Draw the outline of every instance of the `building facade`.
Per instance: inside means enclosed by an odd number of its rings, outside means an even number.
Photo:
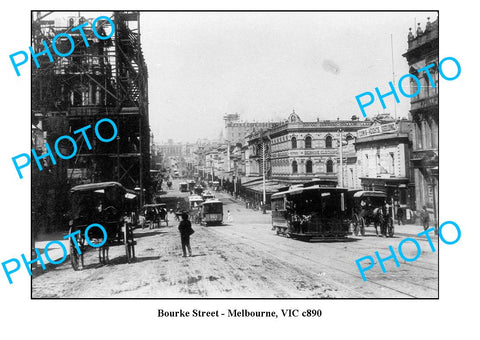
[[[276,123],[270,122],[244,122],[240,121],[240,116],[237,114],[224,114],[225,130],[224,137],[231,145],[235,145],[238,143],[244,144],[246,135],[247,135],[253,131],[263,129],[267,129],[273,126]]]
[[[433,22],[428,21],[423,32],[419,24],[415,36],[411,31],[408,36],[408,51],[402,55],[407,59],[410,69],[410,73],[418,77],[422,85],[419,94],[411,99],[411,107],[409,116],[413,124],[413,148],[411,160],[414,170],[416,197],[416,210],[420,210],[425,205],[430,215],[430,219],[436,226],[438,222],[438,182],[439,178],[438,163],[439,152],[438,145],[439,108],[438,104],[439,78],[438,64],[439,60],[439,46],[438,19]],[[434,67],[429,69],[433,82],[431,82],[427,74],[423,71],[419,73],[418,70],[433,63]],[[415,93],[417,89],[416,84],[412,79],[411,86],[411,93]]]
[[[372,125],[370,121],[360,121],[355,117],[351,120],[327,120],[312,122],[303,122],[294,111],[285,122],[277,125],[269,130],[270,149],[269,154],[271,166],[271,177],[285,183],[301,183],[315,178],[327,181],[345,186],[345,171],[349,158],[355,157],[353,142],[358,130]],[[342,144],[340,149],[340,139]]]
[[[386,192],[387,196],[400,204],[402,208],[414,208],[415,196],[415,188],[412,176],[412,170],[410,165],[411,147],[411,131],[412,123],[407,120],[402,120],[383,124],[376,122],[370,127],[358,131],[355,143],[357,162],[357,177],[360,182],[361,187],[365,190],[373,190]]]

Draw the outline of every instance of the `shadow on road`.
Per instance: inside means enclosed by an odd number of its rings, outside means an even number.
[[[168,233],[168,231],[159,229],[152,229],[152,231],[150,231],[139,233],[134,233],[134,238],[137,239],[139,238],[153,236],[158,235],[162,236]]]
[[[148,256],[144,257],[136,257],[130,260],[130,263],[141,263],[141,262],[158,260],[162,257],[160,256]],[[126,256],[120,256],[110,260],[107,266],[113,266],[117,265],[126,264],[127,263]]]
[[[306,240],[306,242],[315,243],[345,243],[356,242],[361,241],[361,238],[347,238],[343,239],[332,239],[334,240],[326,239],[318,239]],[[303,240],[298,239],[301,241]]]

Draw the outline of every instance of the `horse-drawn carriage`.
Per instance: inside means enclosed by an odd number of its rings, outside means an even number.
[[[168,216],[165,203],[156,203],[154,204],[148,204],[144,205],[143,212],[144,212],[145,220],[148,225],[150,229],[154,229],[155,226],[160,227],[163,220],[168,227]]]
[[[88,238],[93,244],[104,244],[98,247],[99,251],[99,259],[100,263],[107,263],[109,247],[115,245],[124,245],[126,253],[127,262],[135,256],[134,249],[135,242],[133,235],[133,227],[131,223],[127,223],[125,215],[129,213],[125,201],[128,194],[126,190],[120,183],[114,182],[102,182],[75,186],[70,191],[70,227],[69,234],[75,233],[75,237],[70,239],[70,258],[73,269],[76,270],[84,266],[84,254],[87,248],[85,244],[86,240],[85,232],[88,228]],[[106,230],[106,241],[104,232],[99,228],[89,228],[93,224],[100,224]]]
[[[380,227],[380,234],[386,236],[393,237],[394,233],[394,227],[392,215],[392,207],[388,205],[386,193],[379,191],[358,191],[353,193],[352,193],[348,204],[351,209],[351,218],[354,236],[356,236],[360,233],[363,237],[365,234],[365,228],[372,224],[375,228],[377,236],[379,235],[378,231],[378,227]]]

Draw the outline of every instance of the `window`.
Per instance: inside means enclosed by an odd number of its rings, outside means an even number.
[[[325,147],[328,148],[332,148],[332,138],[331,136],[327,136],[325,139]]]
[[[306,165],[306,173],[312,173],[312,169],[313,167],[312,162],[311,160],[307,160]]]
[[[424,131],[425,137],[425,148],[429,149],[432,148],[433,143],[432,142],[432,131],[430,123],[427,119],[425,122],[425,127]]]
[[[312,138],[309,136],[308,135],[305,139],[305,148],[312,148]]]
[[[297,141],[295,137],[292,137],[291,141],[292,149],[298,148],[297,147]]]
[[[417,123],[415,123],[415,136],[417,149],[423,149],[423,140],[422,127],[422,123],[421,121]]]
[[[333,161],[331,160],[327,160],[326,165],[326,172],[328,173],[332,173],[333,171]]]
[[[298,171],[298,166],[296,161],[293,161],[292,164],[292,173],[296,174]]]

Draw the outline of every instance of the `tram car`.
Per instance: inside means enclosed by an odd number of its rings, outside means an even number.
[[[182,182],[179,184],[179,188],[180,192],[189,192],[189,187],[188,183],[184,182]]]
[[[330,186],[323,186],[315,182],[281,188],[277,193],[273,194],[271,198],[272,212],[272,225],[277,234],[293,238],[307,241],[312,240],[338,240],[346,238],[349,232],[350,219],[347,213],[345,204],[346,200],[347,189]]]
[[[208,199],[199,206],[201,206],[200,215],[201,223],[206,226],[213,225],[221,225],[223,221],[223,204],[221,201],[214,199]]]

